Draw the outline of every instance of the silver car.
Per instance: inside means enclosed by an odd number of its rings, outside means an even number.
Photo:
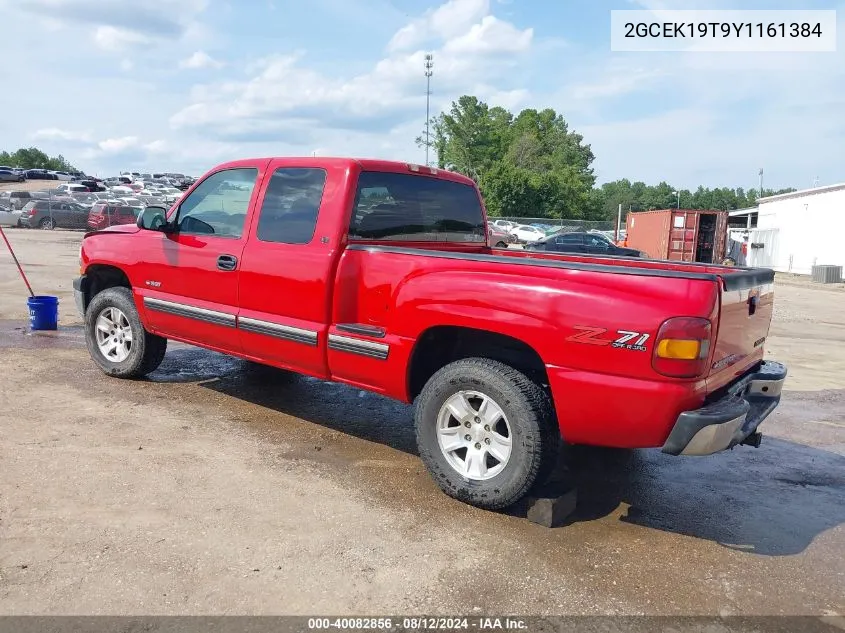
[[[26,177],[24,173],[18,171],[6,170],[0,170],[0,182],[22,182],[26,181]]]

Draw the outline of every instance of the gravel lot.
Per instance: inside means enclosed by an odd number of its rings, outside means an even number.
[[[95,369],[86,352],[71,294],[81,233],[8,230],[37,293],[59,295],[62,327],[58,333],[26,334],[26,292],[7,253],[0,250],[0,606],[3,614],[474,614],[843,614],[845,601],[845,289],[814,286],[795,277],[778,278],[776,318],[768,345],[769,355],[788,364],[791,372],[781,407],[765,424],[763,445],[705,458],[671,458],[654,451],[571,451],[572,473],[579,485],[579,507],[571,525],[551,531],[529,523],[519,513],[491,514],[453,501],[438,491],[414,454],[410,409],[367,393],[300,377],[251,375],[239,361],[184,346],[172,345],[163,366],[148,381],[109,380]]]

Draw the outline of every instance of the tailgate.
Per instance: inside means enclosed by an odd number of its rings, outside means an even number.
[[[719,275],[722,281],[721,304],[715,349],[707,386],[711,392],[727,384],[763,358],[764,346],[773,315],[774,291],[774,272],[766,269],[750,269]]]

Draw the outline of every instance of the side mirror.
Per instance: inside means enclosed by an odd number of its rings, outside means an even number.
[[[138,215],[137,226],[142,229],[165,232],[167,226],[166,209],[160,206],[148,206]]]

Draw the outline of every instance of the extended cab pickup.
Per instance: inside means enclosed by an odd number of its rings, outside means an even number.
[[[333,158],[274,158],[236,161],[220,165],[198,180],[174,208],[147,207],[134,225],[115,226],[86,234],[80,250],[80,276],[74,283],[77,306],[85,316],[87,344],[94,362],[108,375],[130,379],[153,372],[163,360],[168,340],[185,342],[268,365],[347,384],[416,405],[415,420],[420,457],[444,492],[477,506],[494,509],[513,504],[547,476],[556,461],[561,441],[610,447],[659,448],[672,455],[707,455],[741,444],[760,444],[758,426],[778,404],[787,370],[763,357],[773,309],[773,271],[675,262],[490,248],[483,201],[473,181],[455,173],[404,163]]]

